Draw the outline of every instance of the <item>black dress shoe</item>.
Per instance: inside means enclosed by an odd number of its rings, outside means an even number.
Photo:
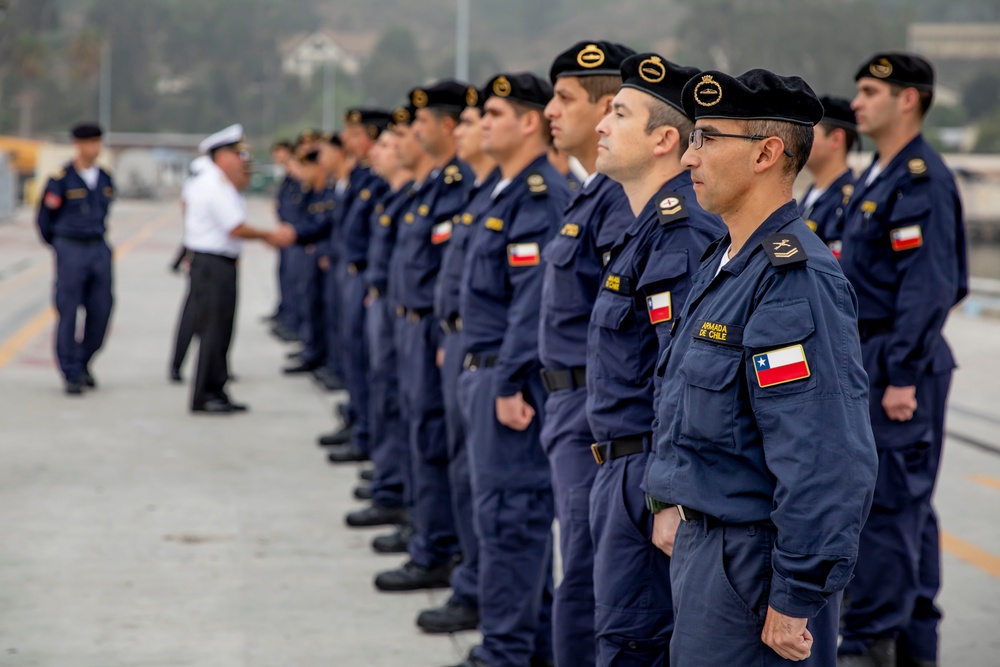
[[[78,381],[65,381],[65,393],[69,395],[81,395],[83,392],[83,386],[82,382]]]
[[[286,354],[286,359],[291,360],[296,360],[301,359],[302,355],[302,350],[296,350],[298,351],[293,351]]]
[[[183,378],[179,369],[175,368],[170,368],[169,378],[172,383],[183,383]]]
[[[439,607],[422,611],[418,616],[416,621],[416,625],[426,632],[431,634],[444,633],[450,633],[477,629],[479,621],[479,615],[477,610],[458,603],[454,598],[450,598],[445,604]]]
[[[302,363],[295,366],[287,367],[283,368],[283,374],[301,374],[310,373],[316,369],[319,365],[317,362],[311,362],[307,363]]]
[[[314,378],[321,384],[326,391],[342,391],[347,389],[346,385],[343,380],[335,375],[325,366],[321,366],[313,371]]]
[[[242,412],[246,412],[249,406],[242,404],[234,403],[226,399],[209,399],[203,403],[192,406],[192,412],[208,414],[228,414]]]
[[[348,513],[345,518],[347,525],[353,527],[367,527],[398,524],[403,523],[406,519],[406,509],[403,507],[389,508],[376,505],[374,504],[366,508]]]
[[[461,663],[452,667],[491,667],[488,663],[484,661],[477,657],[473,656],[470,649],[470,653],[467,659]]]
[[[376,588],[385,592],[397,592],[432,589],[450,588],[451,563],[431,568],[426,568],[409,561],[400,568],[379,573],[374,580]]]
[[[363,484],[355,487],[353,493],[354,498],[360,500],[371,500],[373,496],[371,485]]]
[[[366,481],[370,482],[374,480],[375,474],[374,469],[370,468],[365,468],[360,470],[358,475],[360,480]]]
[[[81,377],[81,381],[84,386],[91,389],[97,389],[97,384],[95,379],[88,369],[84,369],[83,373]]]
[[[533,656],[529,664],[529,667],[555,667],[555,663],[554,660],[547,659],[536,656]]]
[[[335,464],[358,462],[362,462],[370,460],[368,454],[363,452],[352,444],[348,444],[337,447],[333,447],[328,451],[327,458],[328,462]]]
[[[320,446],[326,446],[343,445],[349,443],[353,432],[352,428],[348,426],[345,426],[340,429],[332,433],[320,436],[318,442]]]
[[[398,526],[396,530],[391,533],[377,536],[372,540],[372,548],[376,553],[383,554],[407,553],[409,543],[415,533],[415,529],[409,522]]]

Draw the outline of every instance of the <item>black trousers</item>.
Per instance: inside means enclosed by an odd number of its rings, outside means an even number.
[[[189,287],[182,308],[176,330],[173,356],[171,362],[171,368],[179,372],[186,356],[189,347],[196,331],[194,302],[190,275],[189,278]]]
[[[233,334],[237,296],[237,268],[235,259],[206,253],[195,252],[192,260],[191,271],[191,297],[194,314],[195,332],[199,339],[199,354],[192,395],[192,407],[198,407],[212,399],[226,399],[225,386],[228,379],[228,354]]]

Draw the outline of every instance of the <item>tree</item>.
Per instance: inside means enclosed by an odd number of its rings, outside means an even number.
[[[969,119],[977,120],[990,113],[1000,110],[1000,75],[990,71],[986,71],[973,78],[964,88],[962,97],[964,106]]]
[[[425,74],[414,36],[409,28],[397,25],[388,28],[382,33],[372,54],[364,68],[364,79],[366,99],[375,104],[388,107],[400,103],[408,90],[423,83]]]

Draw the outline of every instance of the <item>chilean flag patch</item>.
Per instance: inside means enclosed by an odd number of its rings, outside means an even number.
[[[839,260],[841,258],[842,248],[842,241],[839,240],[829,241],[828,246],[835,258]]]
[[[449,221],[436,224],[432,227],[431,234],[431,242],[436,245],[446,242],[451,238],[452,228],[452,223]]]
[[[540,258],[540,251],[538,243],[520,243],[507,245],[508,262],[511,267],[521,267],[538,265]]]
[[[58,209],[62,205],[62,200],[60,196],[54,192],[47,192],[44,197],[44,203],[46,207],[52,210]]]
[[[922,233],[920,225],[912,225],[905,227],[895,229],[890,232],[891,246],[894,251],[901,251],[922,247]]]
[[[671,295],[669,291],[652,295],[647,298],[647,305],[651,324],[658,324],[670,320],[672,315],[671,308]]]
[[[800,344],[753,356],[753,361],[759,386],[764,388],[808,378],[811,374],[803,348]]]

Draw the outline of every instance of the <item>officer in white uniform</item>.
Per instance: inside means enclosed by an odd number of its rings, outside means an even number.
[[[249,183],[250,156],[241,125],[235,124],[206,138],[199,146],[199,151],[211,157],[211,163],[187,186],[184,245],[192,252],[190,279],[196,333],[201,340],[190,408],[194,413],[225,414],[245,411],[247,406],[232,402],[224,390],[229,377],[227,357],[232,338],[237,296],[237,261],[244,239],[260,239],[278,245],[281,232],[269,232],[246,225],[246,203],[239,191]]]

